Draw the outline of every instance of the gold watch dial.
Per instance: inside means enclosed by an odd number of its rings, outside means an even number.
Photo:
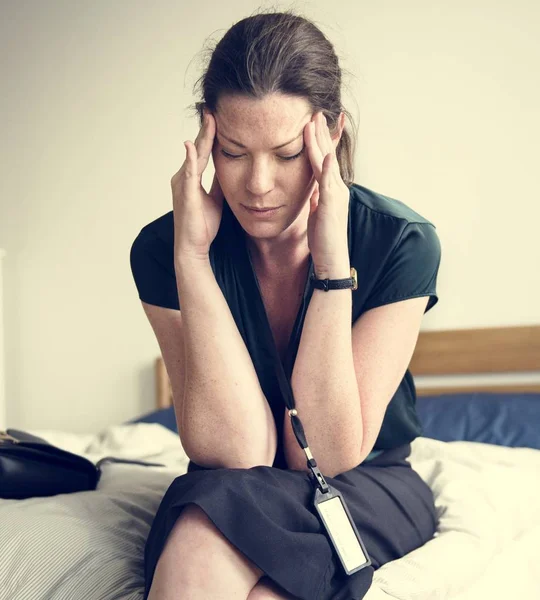
[[[353,284],[352,290],[356,290],[358,288],[357,273],[356,269],[353,267],[352,266],[350,270],[351,276],[354,281],[354,286]]]

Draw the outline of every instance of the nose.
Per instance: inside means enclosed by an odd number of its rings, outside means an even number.
[[[273,169],[265,160],[253,160],[251,170],[248,176],[246,187],[254,197],[259,197],[263,196],[273,189],[274,174]]]

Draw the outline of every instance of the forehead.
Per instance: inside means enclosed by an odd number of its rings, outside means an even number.
[[[270,148],[294,138],[301,132],[303,127],[311,118],[312,110],[307,100],[298,97],[273,94],[261,99],[255,99],[243,96],[227,96],[220,99],[217,106],[216,119],[217,133],[233,139],[248,147],[259,147]]]

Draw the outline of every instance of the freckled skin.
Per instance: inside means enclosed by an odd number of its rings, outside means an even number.
[[[309,252],[307,241],[307,221],[309,214],[308,194],[313,172],[306,149],[298,158],[288,161],[279,158],[294,156],[304,148],[304,127],[311,121],[313,113],[309,104],[305,99],[277,94],[273,94],[261,100],[238,96],[221,97],[214,115],[216,123],[216,139],[212,153],[217,176],[227,202],[241,225],[247,233],[249,246],[253,256],[266,269],[271,270],[272,265],[298,263],[304,261]],[[242,208],[242,204],[250,206],[284,206],[272,219],[254,219]],[[301,133],[300,137],[283,148],[271,150],[276,146],[295,138]],[[222,133],[228,137],[242,143],[247,148],[242,148],[222,137]],[[222,150],[241,158],[231,159],[222,154]]]

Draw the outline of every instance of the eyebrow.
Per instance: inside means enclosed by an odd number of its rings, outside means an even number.
[[[288,145],[289,144],[303,136],[303,128],[299,135],[289,141],[275,147],[271,150],[276,150]],[[232,143],[242,148],[246,148],[246,146],[237,141],[234,140],[228,137],[221,133],[219,133],[220,136]]]

